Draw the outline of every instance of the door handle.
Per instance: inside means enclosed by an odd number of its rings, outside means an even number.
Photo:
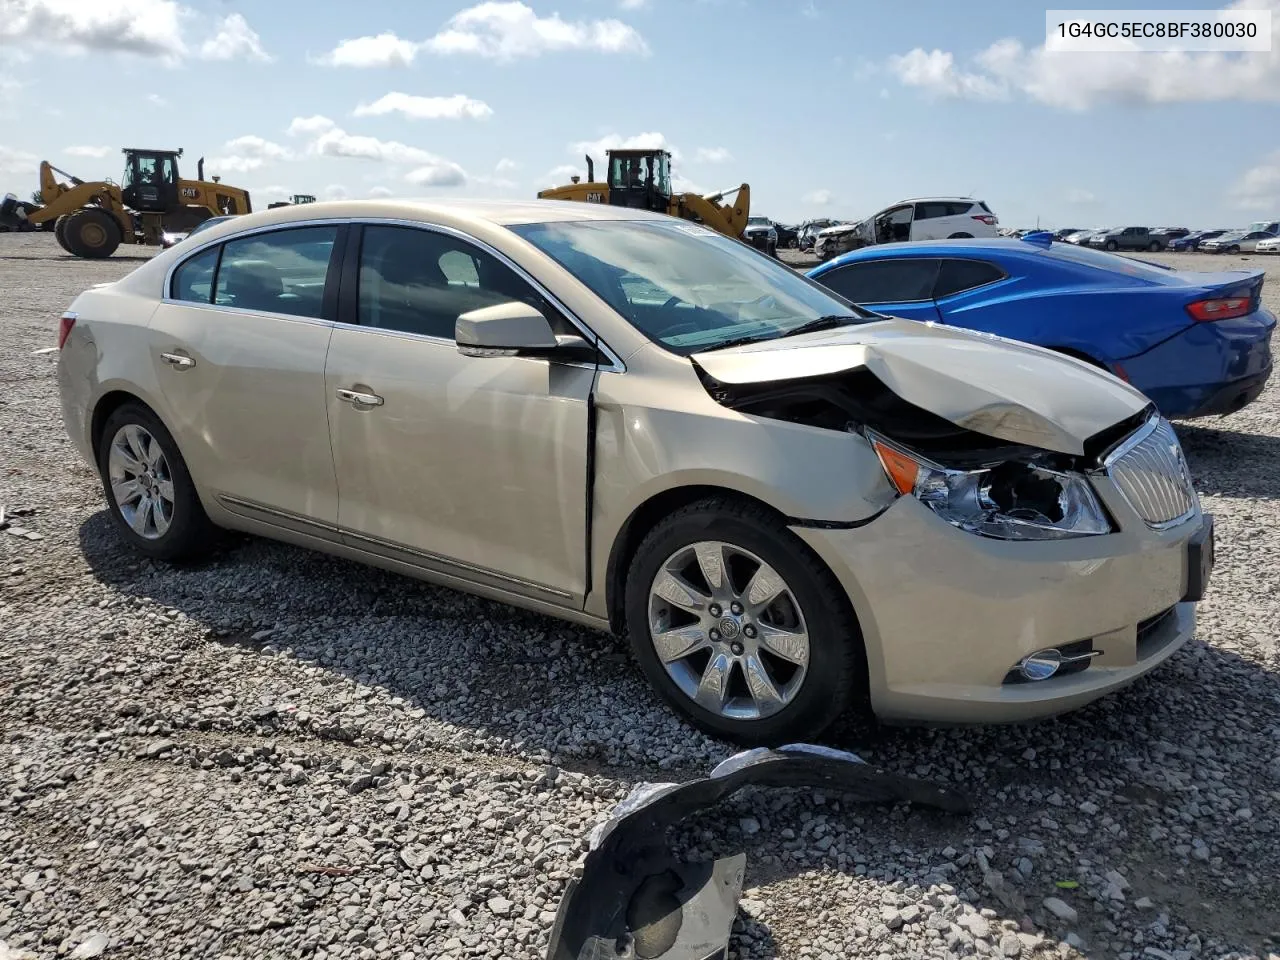
[[[345,402],[352,403],[353,405],[378,406],[384,404],[384,399],[378,395],[339,388],[336,392],[337,398]]]
[[[178,369],[187,369],[195,366],[195,360],[189,356],[173,353],[161,353],[162,360]]]

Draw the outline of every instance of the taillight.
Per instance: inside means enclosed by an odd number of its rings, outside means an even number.
[[[75,324],[77,318],[77,314],[73,312],[66,312],[60,317],[57,345],[59,349],[63,348]]]
[[[1193,302],[1187,305],[1186,309],[1196,321],[1215,321],[1240,317],[1253,312],[1252,299],[1249,297],[1230,297],[1209,299]]]
[[[980,221],[989,226],[995,226],[998,222],[998,218],[992,215],[973,215],[972,219]]]

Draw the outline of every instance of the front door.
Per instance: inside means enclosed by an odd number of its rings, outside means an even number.
[[[596,367],[517,357],[464,358],[456,349],[453,326],[459,313],[516,299],[534,304],[546,314],[559,334],[574,331],[517,273],[477,246],[444,233],[409,227],[371,225],[363,227],[357,293],[343,289],[342,322],[335,329],[326,367],[326,392],[339,491],[339,524],[352,546],[474,582],[501,587],[546,601],[580,608],[586,584],[586,499],[589,403]]]
[[[338,226],[316,226],[255,235],[210,248],[180,266],[147,331],[151,356],[170,426],[195,477],[201,478],[203,494],[218,498],[228,510],[305,531],[320,526],[332,531],[337,521],[337,489],[330,446],[324,388],[324,363],[334,325],[324,316],[323,293]]]

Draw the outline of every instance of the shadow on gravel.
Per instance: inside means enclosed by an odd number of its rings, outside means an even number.
[[[974,820],[853,808],[835,818],[875,855],[865,863],[829,861],[812,840],[794,856],[781,856],[778,835],[788,827],[800,838],[806,810],[764,793],[733,801],[746,815],[777,818],[771,828],[744,839],[732,813],[682,831],[691,850],[726,843],[749,854],[748,888],[823,869],[889,882],[924,864],[944,864],[933,882],[951,884],[974,904],[1018,922],[1030,918],[1062,937],[1072,931],[1093,945],[1116,935],[1105,907],[1055,884],[1075,879],[1067,862],[1091,872],[1120,869],[1133,885],[1127,900],[1149,897],[1155,904],[1144,923],[1167,911],[1190,933],[1265,953],[1263,940],[1280,929],[1280,858],[1257,856],[1273,842],[1280,761],[1267,747],[1278,731],[1271,716],[1280,700],[1280,677],[1258,663],[1196,640],[1138,684],[1072,714],[1032,724],[979,728],[903,729],[850,720],[837,724],[823,740],[884,767],[959,788],[974,801]],[[709,770],[701,755],[659,765],[630,743],[699,741],[668,713],[644,684],[623,643],[607,635],[317,553],[252,538],[233,538],[202,565],[175,567],[141,561],[118,541],[103,510],[80,526],[80,547],[96,578],[128,597],[149,598],[207,627],[210,641],[251,655],[269,641],[303,661],[404,700],[438,722],[472,730],[477,738],[506,737],[526,756],[545,748],[564,769],[627,781],[686,779]],[[1280,441],[1195,428],[1186,432],[1194,460],[1212,443],[1238,444],[1253,457],[1278,452]],[[972,836],[992,849],[989,867],[1005,879],[995,886],[974,856],[956,851]],[[276,719],[258,732],[344,740],[342,727],[284,730]],[[1073,901],[1080,918],[1068,926],[1047,915],[1041,904],[1050,896]],[[1259,476],[1246,496],[1275,496],[1275,481]],[[1016,867],[1023,858],[1034,858],[1038,869],[1024,876]],[[1041,854],[1055,859],[1057,875],[1039,869]],[[768,937],[767,925],[751,921],[748,936]],[[253,634],[273,626],[284,635],[256,641]]]
[[[1197,488],[1203,494],[1241,498],[1280,499],[1280,471],[1274,467],[1280,463],[1280,438],[1260,434],[1179,423],[1174,426],[1183,445]]]

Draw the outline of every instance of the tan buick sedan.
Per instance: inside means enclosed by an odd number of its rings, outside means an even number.
[[[669,704],[707,732],[748,744],[812,738],[850,705],[896,720],[1003,721],[1056,713],[1085,703],[1150,671],[1189,638],[1213,561],[1212,519],[1202,513],[1175,435],[1142,395],[1109,374],[1034,346],[865,312],[761,253],[697,225],[639,211],[566,202],[369,202],[319,203],[232,218],[166,250],[122,280],[81,294],[61,322],[59,376],[65,425],[84,457],[98,469],[122,540],[149,557],[178,560],[208,548],[218,527],[246,531],[325,551],[628,636],[642,670]]]

